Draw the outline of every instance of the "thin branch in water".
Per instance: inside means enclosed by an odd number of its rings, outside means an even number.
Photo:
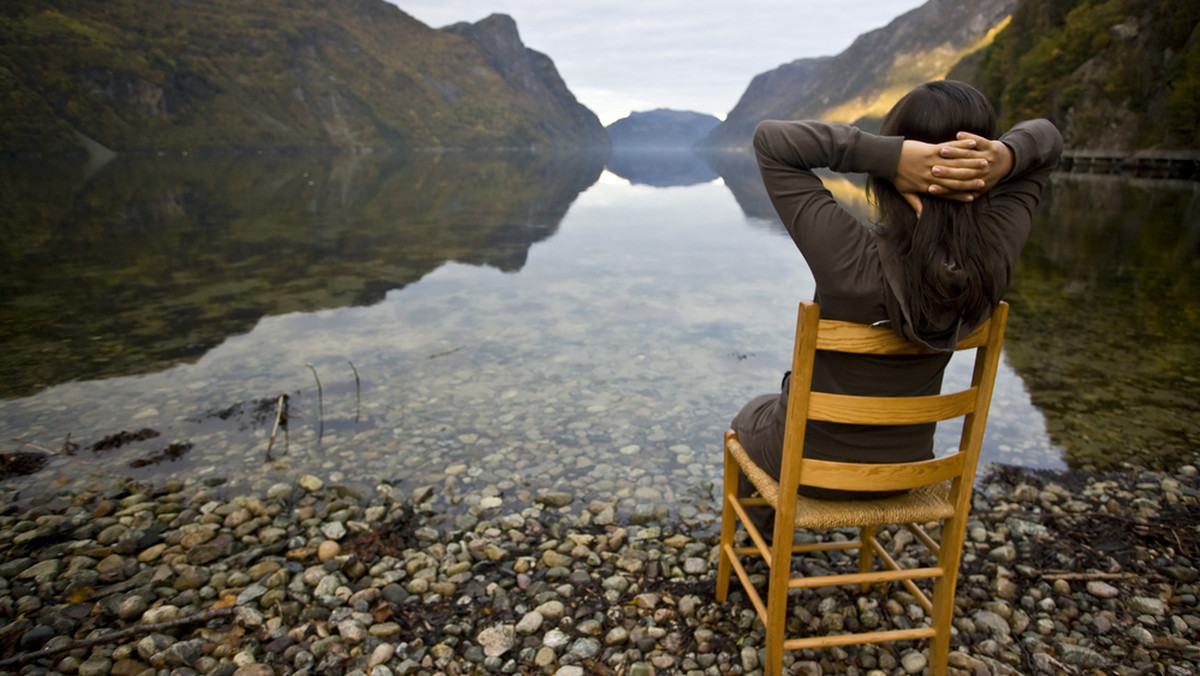
[[[361,397],[360,390],[360,380],[358,372],[352,361],[347,360],[354,373],[356,388],[356,412],[355,423],[359,422],[360,418]]]
[[[287,394],[280,394],[277,403],[277,413],[266,452],[266,458],[269,463],[272,459],[271,452],[277,433],[282,423],[285,433],[285,448],[284,455],[286,455],[288,450],[286,445],[287,431],[287,410],[288,398]]]
[[[426,358],[432,359],[452,354],[462,349],[462,345],[446,351],[430,355]]]
[[[310,364],[305,364],[312,372],[318,388],[319,421],[318,443],[323,436],[323,396],[321,384],[316,369]]]
[[[213,607],[196,614],[164,622],[132,626],[118,631],[86,639],[72,641],[55,648],[22,654],[0,661],[0,668],[3,668],[86,647],[117,642],[131,636],[153,633],[188,624],[203,623],[215,618],[233,614],[234,607]]]

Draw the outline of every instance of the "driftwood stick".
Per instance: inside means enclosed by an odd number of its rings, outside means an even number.
[[[283,416],[287,399],[287,394],[280,394],[277,401],[277,414],[274,423],[273,429],[269,438],[269,442],[266,452],[268,460],[270,460],[270,454]]]
[[[119,641],[131,636],[156,632],[190,624],[207,622],[212,619],[232,614],[234,607],[214,607],[192,615],[159,623],[131,626],[121,630],[90,638],[72,641],[57,648],[25,653],[0,661],[0,668],[28,662],[77,649]]]
[[[430,355],[426,358],[432,359],[452,354],[462,349],[462,347],[460,346],[446,351]]]
[[[1093,573],[1042,573],[1041,578],[1048,580],[1063,580],[1072,581],[1095,580],[1119,580],[1145,578],[1149,578],[1153,576],[1139,573],[1105,573],[1095,572]]]
[[[39,451],[52,455],[58,455],[55,451],[25,440],[17,438],[13,438],[12,441],[27,447],[33,448]]]
[[[318,443],[323,436],[323,395],[321,383],[315,367],[309,363],[305,365],[312,371],[318,390],[319,420]]]
[[[356,388],[356,411],[355,422],[359,422],[360,418],[361,399],[360,380],[359,374],[356,367],[354,366],[353,362],[348,360],[348,362],[354,373]]]

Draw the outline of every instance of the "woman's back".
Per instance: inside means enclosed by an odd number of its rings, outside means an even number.
[[[1007,288],[1018,256],[1027,238],[1037,200],[1061,149],[1061,136],[1046,120],[1021,124],[1003,138],[990,150],[1012,164],[1007,176],[968,181],[965,185],[991,184],[986,195],[942,193],[955,201],[903,190],[911,187],[913,170],[905,153],[924,144],[899,136],[873,135],[849,126],[813,121],[767,121],[758,126],[754,142],[765,187],[782,221],[813,273],[821,317],[888,326],[908,339],[946,353],[920,357],[878,358],[818,353],[813,374],[813,390],[879,396],[937,394],[952,345],[985,319]],[[809,457],[866,462],[906,462],[932,457],[933,425],[890,428],[809,423],[803,452]],[[743,445],[763,470],[778,476],[787,391],[786,380],[779,394],[761,396],[747,404],[732,423]],[[812,170],[824,167],[840,172],[866,172],[883,221],[876,226],[861,223],[839,205]],[[953,91],[950,103],[940,102],[939,108],[953,108],[960,84],[930,83],[924,89]],[[967,158],[975,140],[958,143]],[[905,114],[930,115],[918,105]],[[987,101],[968,93],[966,99]],[[954,139],[957,129],[941,140]]]

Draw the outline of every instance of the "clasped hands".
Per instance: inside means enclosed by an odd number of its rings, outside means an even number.
[[[937,144],[932,144],[906,139],[903,143],[894,184],[904,198],[920,213],[921,209],[920,193],[963,202],[971,202],[992,188],[1012,170],[1012,151],[1004,143],[966,132],[959,132],[955,140]]]

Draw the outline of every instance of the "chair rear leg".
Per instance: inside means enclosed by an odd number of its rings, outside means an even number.
[[[874,551],[873,546],[875,538],[876,527],[873,525],[868,526],[864,526],[860,528],[859,539],[862,544],[858,554],[858,569],[859,573],[867,573],[871,571],[874,559]],[[863,594],[869,592],[871,586],[869,583],[860,584],[860,590]]]

